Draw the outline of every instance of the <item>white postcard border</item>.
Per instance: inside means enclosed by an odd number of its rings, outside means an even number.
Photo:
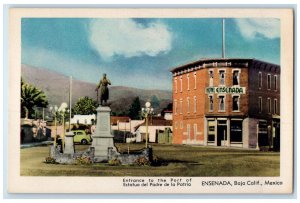
[[[199,8],[195,9],[182,9],[178,8],[174,9],[163,8],[143,9],[139,8],[129,9],[89,8],[83,9],[77,8],[73,9],[63,8],[38,8],[34,9],[26,8],[10,8],[9,13],[9,103],[8,115],[9,113],[9,127],[8,148],[9,152],[8,161],[8,190],[12,193],[124,193],[145,193],[149,194],[176,193],[194,194],[207,193],[227,193],[234,194],[239,193],[250,194],[254,193],[275,194],[291,193],[293,189],[293,76],[293,44],[293,13],[292,9],[227,9],[203,9]],[[280,177],[180,177],[185,180],[191,178],[191,186],[161,187],[123,187],[123,177],[26,177],[20,176],[20,145],[19,141],[20,129],[13,126],[20,126],[20,101],[19,97],[20,93],[21,63],[21,17],[42,17],[95,18],[99,17],[106,18],[126,18],[130,17],[153,18],[183,18],[219,18],[223,17],[228,18],[264,18],[269,17],[281,19],[281,120],[281,132],[283,132],[281,141],[280,164]],[[216,181],[258,181],[262,183],[266,180],[282,182],[282,185],[266,186],[234,186],[230,187],[216,186],[202,186],[203,181]],[[157,181],[160,177],[130,177],[133,179],[142,179],[146,180],[153,179]],[[162,177],[168,179],[172,177]]]

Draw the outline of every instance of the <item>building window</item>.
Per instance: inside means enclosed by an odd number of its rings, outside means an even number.
[[[180,92],[182,92],[182,76],[180,76]]]
[[[187,113],[190,113],[190,99],[191,98],[187,97]]]
[[[183,102],[181,98],[180,101],[180,114],[182,114]]]
[[[277,84],[278,86],[277,81],[277,75],[274,75],[274,89],[276,92],[278,87]]]
[[[270,90],[271,88],[271,76],[269,73],[267,76],[267,89]]]
[[[242,142],[242,120],[231,120],[230,123],[230,141],[233,142]]]
[[[225,71],[223,70],[219,70],[219,76],[220,80],[219,84],[221,85],[225,85]]]
[[[197,136],[197,124],[194,124],[194,140],[196,140]]]
[[[262,87],[262,74],[260,71],[258,74],[258,86],[260,90]]]
[[[195,71],[194,74],[194,89],[196,89],[197,85],[197,77],[195,76],[197,76]]]
[[[208,128],[208,143],[214,143],[215,141],[215,121],[208,121],[208,126],[207,124]]]
[[[239,111],[239,96],[233,96],[232,106],[233,104],[232,109],[234,111]]]
[[[234,70],[233,73],[233,85],[239,85],[239,71],[238,70]]]
[[[278,104],[277,103],[277,99],[274,99],[274,114],[278,114],[277,106]]]
[[[268,113],[271,114],[271,109],[272,111],[271,106],[271,99],[269,98],[267,99],[268,103]]]
[[[181,120],[180,125],[180,129],[183,129],[183,122]]]
[[[197,99],[195,95],[194,97],[194,113],[198,112],[197,111]]]
[[[209,86],[212,87],[213,87],[213,81],[214,75],[213,74],[213,70],[209,70]]]
[[[187,124],[187,132],[188,140],[190,140],[190,124]]]
[[[178,127],[178,122],[176,120],[175,125],[175,129],[179,128]]]
[[[225,111],[225,96],[219,96],[219,111]]]
[[[213,96],[211,96],[213,95],[209,96],[209,111],[212,112],[213,110]]]
[[[259,113],[262,113],[262,97],[257,98],[259,99],[258,102],[259,109]]]
[[[177,102],[177,100],[174,100],[174,103],[175,115],[178,113]]]
[[[187,90],[190,90],[190,85],[189,74],[187,74]]]
[[[177,78],[175,78],[174,81],[175,93],[179,92],[178,91],[177,82]]]

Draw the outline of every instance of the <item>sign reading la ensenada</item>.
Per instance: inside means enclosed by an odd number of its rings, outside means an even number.
[[[215,93],[220,94],[224,93],[225,94],[245,94],[245,87],[207,87],[206,90],[206,94],[213,94]]]
[[[173,144],[191,144],[221,146],[231,147],[254,148],[265,146],[279,150],[280,144],[280,66],[255,59],[231,59],[222,58],[218,59],[206,59],[200,60],[174,68],[172,71],[173,77]]]

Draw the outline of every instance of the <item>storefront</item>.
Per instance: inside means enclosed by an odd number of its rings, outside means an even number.
[[[207,145],[218,146],[226,146],[239,147],[243,147],[243,119],[237,118],[228,118],[224,117],[226,118],[207,118],[207,136],[206,134]]]
[[[225,147],[254,148],[279,149],[280,143],[280,117],[280,92],[279,86],[280,66],[253,59],[204,59],[180,66],[172,70],[173,78],[173,107],[174,111],[173,120],[174,125],[173,144],[196,144]]]

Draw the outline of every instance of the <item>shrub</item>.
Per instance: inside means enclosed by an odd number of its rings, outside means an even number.
[[[80,164],[87,165],[92,164],[92,161],[90,157],[86,156],[79,156],[81,157],[77,157],[75,161],[76,164]]]
[[[110,160],[109,160],[108,164],[112,166],[116,166],[121,165],[121,161],[119,159],[115,158]]]
[[[48,164],[57,164],[56,159],[53,158],[49,156],[50,157],[46,157],[45,159],[45,163]]]
[[[149,160],[144,156],[137,158],[134,163],[135,165],[144,166],[149,166],[150,164]]]

